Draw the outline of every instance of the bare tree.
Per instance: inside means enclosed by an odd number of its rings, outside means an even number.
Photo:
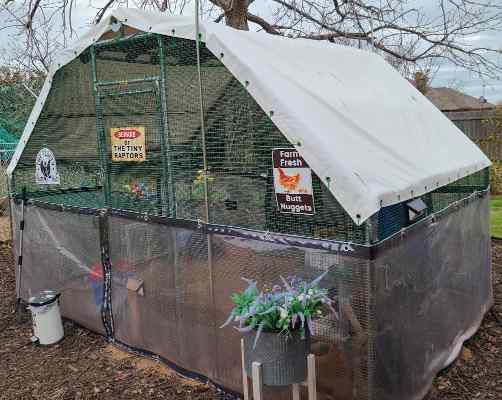
[[[359,47],[376,49],[405,74],[418,68],[425,70],[444,61],[492,79],[502,72],[500,60],[502,53],[500,48],[476,45],[480,36],[500,34],[502,27],[502,1],[496,0],[270,0],[258,7],[250,0],[202,0],[203,14],[237,29],[249,30],[251,24],[271,34],[341,43]],[[72,11],[76,0],[24,0],[22,4],[23,12],[12,12],[13,19],[23,26],[27,39],[27,45],[41,65],[46,63],[44,52],[47,42],[47,35],[38,34],[38,28],[51,25],[57,15],[64,32],[71,31]],[[96,21],[100,20],[109,8],[124,5],[155,9],[173,14],[182,14],[190,0],[130,0],[108,0],[97,10]],[[8,0],[3,9],[9,10],[14,0]],[[42,14],[41,20],[36,19]]]

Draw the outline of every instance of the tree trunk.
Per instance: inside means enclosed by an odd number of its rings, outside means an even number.
[[[233,0],[229,9],[225,11],[225,19],[226,25],[230,26],[236,29],[243,30],[249,30],[247,14],[249,4],[248,0]]]

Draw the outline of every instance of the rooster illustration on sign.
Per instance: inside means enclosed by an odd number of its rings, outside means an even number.
[[[36,159],[36,184],[59,184],[60,180],[56,165],[56,161],[54,155],[50,149],[46,148],[42,148],[38,153]]]
[[[295,192],[297,188],[300,181],[300,173],[297,173],[293,175],[287,175],[282,168],[278,167],[279,177],[279,181],[280,185],[290,192]]]
[[[44,160],[42,160],[40,164],[41,173],[45,180],[49,179],[51,176],[51,167],[50,160],[48,159]]]

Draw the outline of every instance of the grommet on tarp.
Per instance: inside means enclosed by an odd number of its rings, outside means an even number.
[[[224,53],[220,53],[220,58],[223,58],[224,57]]]
[[[246,79],[245,84],[246,87],[249,86],[250,82],[247,80]]]
[[[274,113],[274,111],[273,110],[269,111],[270,118],[271,117],[273,117]]]

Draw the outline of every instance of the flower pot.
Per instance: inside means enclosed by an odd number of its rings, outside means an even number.
[[[275,332],[262,332],[254,349],[253,348],[256,332],[253,332],[244,336],[244,347],[245,367],[247,375],[251,377],[252,373],[252,362],[260,362],[262,366],[262,376],[264,385],[275,386],[283,386],[302,382],[306,380],[307,372],[307,356],[310,350],[310,338],[307,331],[305,338],[301,338],[301,333],[298,329],[289,336]]]

